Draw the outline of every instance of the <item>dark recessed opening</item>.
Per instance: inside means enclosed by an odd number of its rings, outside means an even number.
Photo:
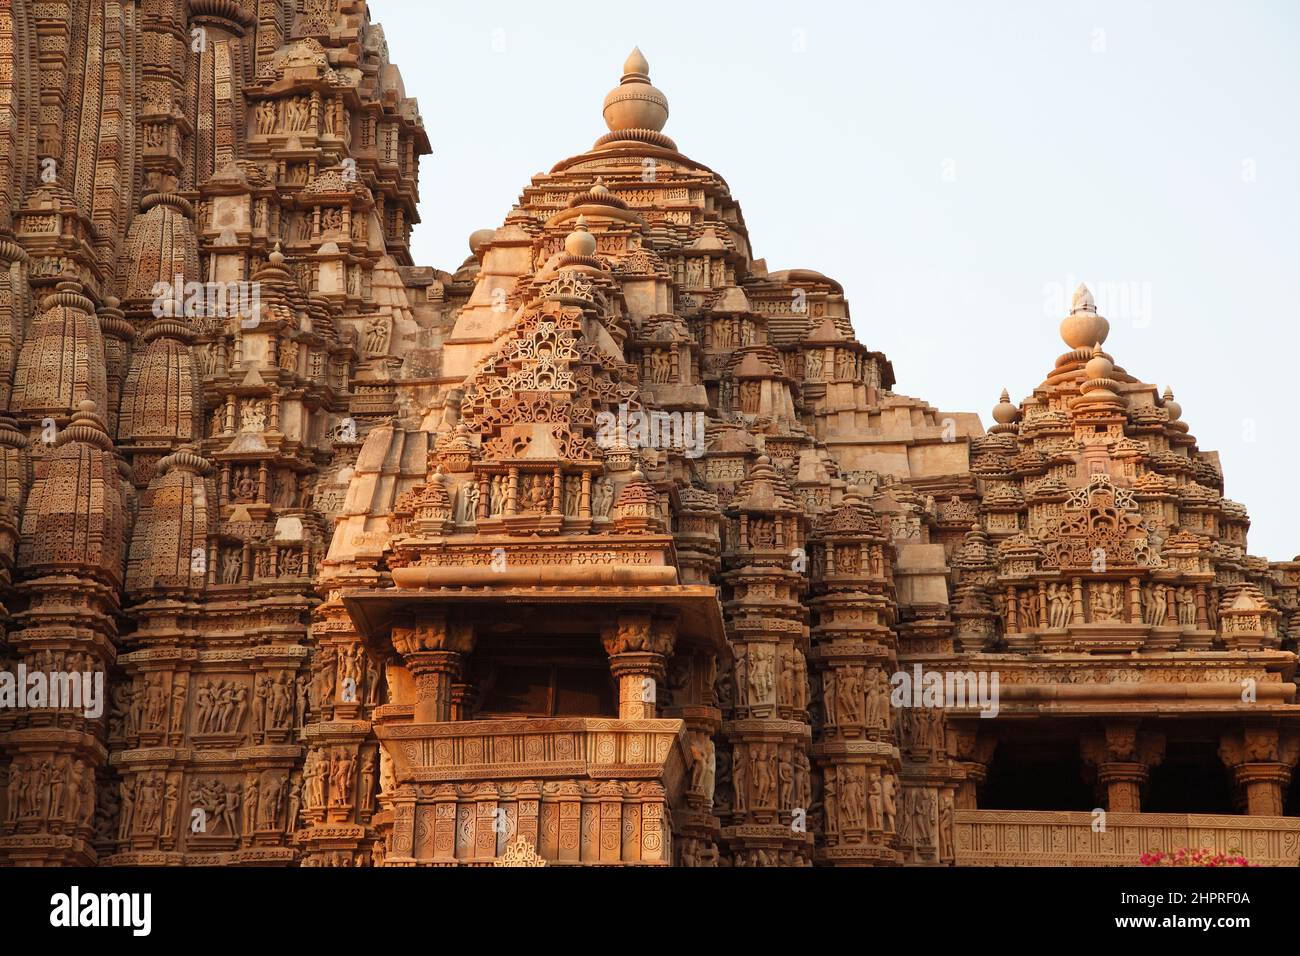
[[[476,648],[469,667],[470,678],[477,690],[474,716],[479,718],[544,717],[564,716],[617,717],[617,690],[610,671],[608,658],[595,635],[589,637],[532,639],[483,637]]]
[[[1049,744],[1020,745],[1009,742],[999,744],[990,763],[986,783],[977,796],[979,809],[1082,811],[1090,811],[1098,807],[1094,791],[1085,781],[1077,740]]]
[[[1212,743],[1169,742],[1163,762],[1152,768],[1142,802],[1142,812],[1167,813],[1233,814],[1234,810],[1228,773]]]

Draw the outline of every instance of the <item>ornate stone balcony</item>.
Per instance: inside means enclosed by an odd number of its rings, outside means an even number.
[[[455,783],[488,780],[535,779],[644,779],[664,782],[670,794],[679,793],[686,763],[681,741],[685,726],[681,720],[619,720],[611,718],[554,718],[525,720],[481,720],[431,724],[393,724],[377,727],[377,735],[387,746],[394,763],[395,777],[402,783]]]
[[[1085,812],[958,810],[955,821],[956,862],[958,866],[1138,866],[1143,853],[1176,850],[1184,847],[1244,856],[1255,866],[1295,866],[1300,864],[1300,818],[1247,816],[1139,813],[1107,813],[1104,832],[1093,831],[1093,814]]]
[[[503,855],[508,847],[524,837],[539,857],[552,864],[588,865],[613,864],[668,865],[672,862],[668,808],[679,805],[685,788],[685,723],[680,720],[627,720],[580,718],[485,720],[424,724],[390,723],[375,728],[392,761],[391,865],[488,865]]]

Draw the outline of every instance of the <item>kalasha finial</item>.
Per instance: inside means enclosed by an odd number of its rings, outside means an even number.
[[[1085,372],[1089,379],[1100,380],[1108,380],[1114,371],[1114,365],[1103,352],[1099,344],[1095,344],[1091,351],[1091,358],[1085,366]]]
[[[1109,322],[1097,313],[1095,301],[1090,291],[1085,284],[1080,283],[1073,297],[1071,314],[1061,321],[1060,334],[1067,345],[1074,350],[1090,350],[1095,346],[1104,344],[1109,333]]]
[[[1003,389],[998,403],[994,408],[992,414],[995,421],[1000,425],[1009,425],[1015,422],[1019,416],[1019,410],[1010,400],[1008,391]]]
[[[668,101],[664,95],[649,82],[649,63],[639,49],[635,48],[624,63],[624,72],[619,86],[609,92],[604,100],[603,115],[610,132],[637,130],[661,132],[669,116]]]
[[[649,63],[638,47],[634,47],[624,64],[624,77],[637,76],[649,79]]]
[[[1072,304],[1072,312],[1078,312],[1082,311],[1097,312],[1094,298],[1092,294],[1085,283],[1080,283],[1077,288],[1074,294]]]
[[[1180,420],[1182,413],[1181,405],[1174,398],[1174,394],[1169,386],[1165,388],[1163,395],[1163,402],[1169,418],[1170,423]]]
[[[597,244],[595,237],[589,232],[585,216],[579,216],[575,224],[574,229],[565,239],[565,250],[568,255],[577,258],[590,258],[595,255]]]

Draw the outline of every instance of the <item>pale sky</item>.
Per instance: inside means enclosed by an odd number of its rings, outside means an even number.
[[[1300,261],[1300,3],[1291,0],[1228,2],[789,2],[659,1],[576,5],[473,0],[371,0],[410,96],[417,96],[434,151],[421,166],[422,218],[412,240],[415,262],[455,270],[473,229],[499,226],[530,176],[588,148],[605,131],[600,106],[632,46],[640,45],[671,108],[666,131],[685,154],[721,173],[742,206],[755,251],[772,269],[811,267],[843,282],[859,339],[892,359],[900,391],[948,411],[977,411],[987,427],[1002,386],[1019,402],[1041,381],[1065,348],[1056,331],[1075,283],[1087,280],[1113,327],[1106,348],[1130,374],[1174,390],[1202,450],[1220,451],[1229,496],[1250,509],[1250,553],[1282,561],[1300,553],[1300,523],[1292,497],[1300,459],[1296,396]]]

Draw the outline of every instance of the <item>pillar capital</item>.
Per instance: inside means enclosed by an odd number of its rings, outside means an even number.
[[[1105,798],[1107,810],[1111,812],[1127,812],[1136,813],[1141,811],[1141,793],[1148,781],[1151,768],[1162,762],[1165,750],[1165,738],[1163,734],[1140,731],[1138,721],[1114,721],[1106,724],[1100,733],[1085,735],[1081,740],[1081,749],[1084,762],[1095,770],[1098,785]]]
[[[400,621],[394,624],[392,631],[392,642],[395,650],[404,657],[419,651],[453,651],[463,655],[472,651],[475,641],[475,635],[472,627],[468,622],[449,620],[445,610],[438,610]]]
[[[677,628],[675,619],[654,616],[648,613],[621,613],[615,625],[606,628],[602,634],[602,643],[611,658],[630,653],[647,653],[666,658],[671,654],[676,638]]]
[[[392,634],[393,646],[402,657],[418,688],[414,719],[418,723],[451,721],[453,713],[452,686],[460,681],[466,656],[474,646],[473,628],[465,622],[449,621],[444,611],[395,624]]]
[[[602,642],[610,658],[611,670],[619,685],[619,719],[653,719],[656,715],[657,683],[664,678],[668,659],[675,643],[677,623],[674,618],[656,617],[647,613],[629,613],[620,615],[615,625],[602,632]]]
[[[1282,816],[1283,802],[1300,750],[1294,735],[1280,734],[1276,723],[1246,723],[1242,730],[1225,732],[1221,737],[1219,755],[1232,774],[1235,801],[1242,811],[1251,816]]]

